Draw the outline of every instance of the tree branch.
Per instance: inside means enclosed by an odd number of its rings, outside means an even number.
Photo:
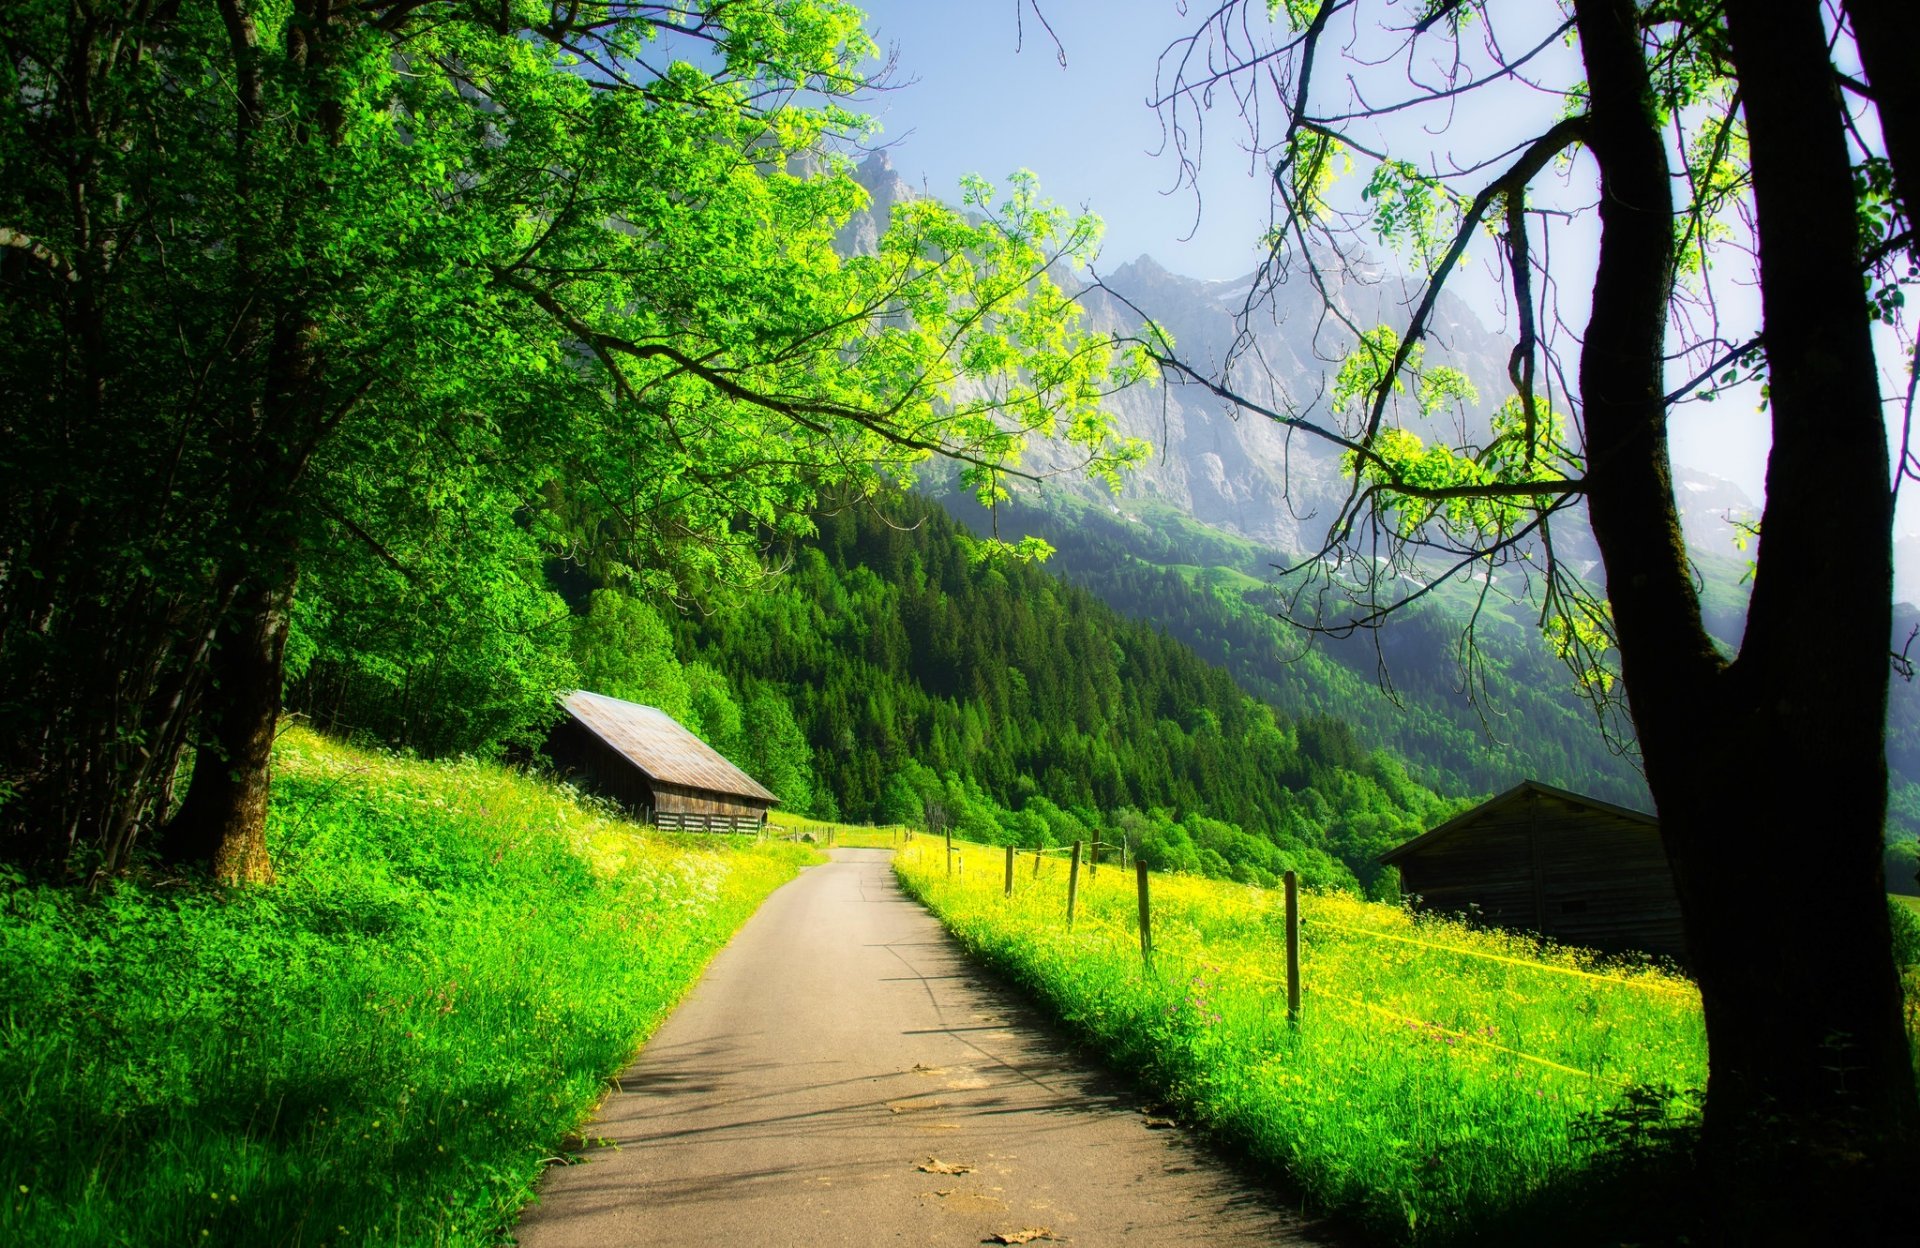
[[[1464,213],[1452,243],[1427,282],[1426,291],[1399,344],[1389,368],[1383,374],[1377,386],[1362,441],[1371,444],[1378,433],[1395,378],[1405,366],[1414,346],[1423,338],[1440,293],[1460,259],[1474,230],[1478,228],[1494,201],[1503,196],[1523,197],[1526,186],[1547,162],[1572,143],[1585,141],[1587,134],[1587,114],[1566,117],[1530,144],[1504,173],[1481,189]]]
[[[593,329],[547,290],[501,266],[488,267],[496,280],[528,296],[593,352],[612,377],[617,392],[630,403],[639,399],[615,355],[666,361],[680,371],[697,378],[731,399],[774,413],[815,434],[829,438],[835,435],[830,420],[846,420],[896,445],[941,456],[1023,480],[1038,481],[1039,477],[949,444],[908,435],[884,415],[853,406],[768,393],[743,384],[723,371],[666,343],[637,343]]]

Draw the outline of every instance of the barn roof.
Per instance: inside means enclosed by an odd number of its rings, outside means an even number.
[[[1524,780],[1512,788],[1458,815],[1439,826],[1378,856],[1378,861],[1388,865],[1435,842],[1477,822],[1487,815],[1532,794],[1545,795],[1580,806],[1604,812],[1657,829],[1659,820],[1650,815],[1592,797],[1530,780]]]
[[[579,689],[563,698],[563,706],[575,720],[631,762],[652,781],[774,804],[780,799],[665,712],[655,707],[642,705]]]

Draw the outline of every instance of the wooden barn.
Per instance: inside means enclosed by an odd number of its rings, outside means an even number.
[[[1655,818],[1636,811],[1527,780],[1417,838],[1380,855],[1381,863],[1399,868],[1402,893],[1417,896],[1421,908],[1467,914],[1497,926],[1537,933],[1561,942],[1613,952],[1637,951],[1683,959],[1685,948],[1679,905]]]
[[[639,820],[672,830],[757,832],[779,798],[662,710],[586,691],[576,691],[562,700],[566,715],[549,736],[545,749],[560,772],[624,806]]]

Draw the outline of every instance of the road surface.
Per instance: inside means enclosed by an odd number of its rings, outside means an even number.
[[[618,1083],[591,1128],[582,1164],[552,1167],[516,1231],[522,1248],[581,1248],[620,1245],[972,1245],[1027,1231],[1075,1244],[1328,1243],[1328,1235],[1176,1129],[1143,1113],[1138,1092],[1089,1068],[1041,1018],[972,965],[931,916],[899,891],[882,850],[835,850],[832,863],[810,869],[776,893],[735,937]]]

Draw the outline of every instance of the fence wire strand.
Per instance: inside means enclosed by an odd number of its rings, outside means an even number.
[[[1604,1074],[1574,1067],[1373,1003],[1330,991],[1305,982],[1302,990],[1307,997],[1336,1003],[1421,1030],[1436,1033],[1546,1069],[1630,1090],[1639,1085]],[[1686,995],[1687,989],[1588,972],[1356,927],[1302,914],[1302,936],[1312,927],[1323,927],[1351,935],[1395,942],[1443,953],[1484,959],[1489,961],[1632,988]],[[1130,923],[1113,921],[1083,908],[1076,913],[1072,931],[1091,928],[1110,936],[1107,946],[1131,944],[1138,939],[1137,919]],[[1156,937],[1154,956],[1156,963],[1182,960],[1206,969],[1204,941],[1195,949],[1187,948],[1184,940],[1161,943],[1178,928]],[[1284,981],[1257,971],[1237,967],[1232,977],[1284,988]],[[1272,916],[1272,910],[1256,906],[1234,907],[1264,925]],[[1092,899],[1092,881],[1087,879],[1080,884],[1082,905]],[[1036,919],[1026,924],[1044,931],[1050,926]],[[1063,852],[1056,847],[1043,852]]]

